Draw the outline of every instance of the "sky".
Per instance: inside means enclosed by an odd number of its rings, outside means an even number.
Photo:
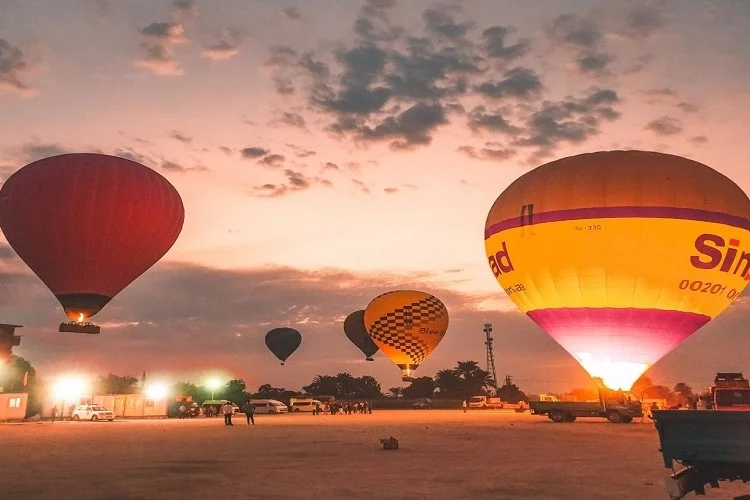
[[[16,350],[48,378],[71,371],[141,375],[201,382],[211,375],[243,378],[251,389],[265,383],[297,390],[318,374],[348,373],[378,377],[384,390],[401,384],[399,370],[380,354],[369,363],[342,333],[343,318],[380,293],[396,288],[417,288],[441,297],[452,315],[447,336],[416,373],[427,376],[467,358],[485,363],[483,323],[493,323],[498,377],[511,374],[522,389],[532,392],[558,391],[592,384],[575,360],[515,308],[495,280],[485,260],[483,234],[488,209],[508,184],[530,169],[554,159],[596,150],[641,149],[682,155],[716,168],[750,193],[748,123],[750,112],[750,3],[743,1],[471,1],[436,2],[393,0],[220,1],[1,0],[0,5],[0,182],[30,161],[65,152],[101,152],[136,160],[160,172],[179,190],[186,213],[182,234],[164,258],[125,289],[94,319],[103,327],[101,336],[65,335],[56,331],[64,316],[55,298],[0,238],[0,322],[22,324],[23,343]],[[750,370],[748,363],[750,300],[743,298],[646,372],[657,382],[709,386],[716,371]],[[303,334],[303,344],[284,367],[265,349],[264,334],[275,326],[294,326]]]

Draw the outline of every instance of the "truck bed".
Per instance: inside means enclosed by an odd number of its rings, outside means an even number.
[[[702,463],[724,463],[743,464],[750,470],[750,412],[740,411],[693,410],[658,410],[653,413],[661,444],[661,449],[666,467],[672,467],[673,460],[679,460],[685,465],[692,465]]]
[[[570,401],[561,401],[557,402],[545,401],[532,401],[528,404],[531,409],[532,413],[539,414],[545,414],[551,411],[559,411],[570,412],[577,415],[593,413],[598,414],[602,412],[601,404],[597,401],[586,402]]]

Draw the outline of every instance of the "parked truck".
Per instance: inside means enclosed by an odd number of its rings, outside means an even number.
[[[470,398],[467,403],[469,409],[501,409],[508,403],[503,402],[501,398],[484,396],[485,395],[478,395]]]
[[[529,405],[532,414],[545,415],[554,422],[573,422],[579,417],[601,417],[606,418],[613,423],[629,423],[635,418],[643,416],[641,403],[636,396],[629,392],[608,389],[601,381],[597,380],[599,387],[599,401],[531,401]]]
[[[659,436],[665,467],[671,469],[674,473],[667,478],[668,493],[672,500],[678,500],[692,492],[703,495],[707,484],[717,489],[720,481],[750,481],[750,394],[750,383],[739,373],[718,373],[710,390],[713,408],[705,410],[656,410],[652,413]],[[675,473],[675,462],[683,467]]]

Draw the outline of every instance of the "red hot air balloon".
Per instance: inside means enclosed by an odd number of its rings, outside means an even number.
[[[153,170],[131,160],[101,154],[77,153],[50,157],[28,164],[10,176],[0,190],[0,227],[12,248],[60,301],[68,317],[81,324],[101,310],[111,299],[154,264],[171,248],[181,231],[184,219],[184,208],[178,192],[165,178]]]

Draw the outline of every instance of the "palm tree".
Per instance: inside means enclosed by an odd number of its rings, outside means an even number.
[[[464,391],[462,389],[463,382],[459,374],[455,370],[445,369],[438,372],[435,377],[435,385],[439,390],[441,397],[446,398],[462,396]]]
[[[481,369],[476,361],[459,361],[453,371],[462,381],[463,396],[469,397],[481,393],[485,388],[492,387],[496,384],[489,372]]]

